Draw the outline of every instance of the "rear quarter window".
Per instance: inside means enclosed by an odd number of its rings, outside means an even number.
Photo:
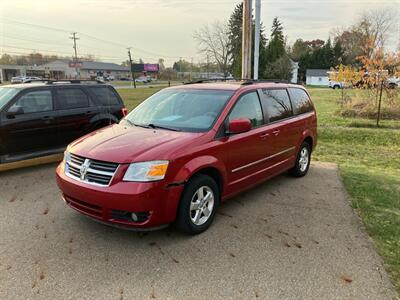
[[[110,88],[106,86],[101,86],[103,87],[90,87],[89,89],[93,96],[96,103],[96,104],[104,106],[117,105],[121,104],[120,101],[119,97],[117,96],[115,91]]]
[[[65,109],[69,109],[84,108],[89,106],[89,99],[87,95],[79,88],[61,88],[57,90],[57,109],[63,110]]]
[[[303,89],[295,88],[289,88],[288,91],[289,89],[290,98],[292,102],[293,110],[294,114],[297,115],[309,112],[313,110],[313,105],[308,95]]]
[[[264,99],[266,106],[267,114],[269,122],[274,122],[291,117],[293,115],[291,103],[286,89],[263,89]]]

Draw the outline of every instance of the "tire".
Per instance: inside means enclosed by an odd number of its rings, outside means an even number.
[[[311,158],[311,147],[308,142],[303,142],[300,148],[298,155],[297,154],[296,162],[295,166],[291,169],[289,171],[290,174],[295,177],[302,177],[306,175],[309,169]]]
[[[199,174],[191,178],[185,187],[179,206],[176,223],[176,227],[183,232],[192,235],[198,234],[204,232],[211,224],[215,216],[216,211],[219,204],[220,194],[219,189],[215,181],[209,176],[203,174]],[[199,198],[203,195],[202,199]]]

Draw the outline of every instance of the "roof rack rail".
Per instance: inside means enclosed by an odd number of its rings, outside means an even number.
[[[61,79],[59,80],[50,80],[46,83],[48,84],[59,83],[64,83],[64,82],[73,84],[88,83],[104,84],[106,82],[99,80],[81,79]]]
[[[288,84],[291,83],[287,80],[275,79],[269,79],[265,80],[263,79],[259,80],[249,79],[242,79],[243,81],[242,85],[248,85],[256,83],[279,83]]]
[[[184,82],[184,85],[193,84],[203,83],[214,82],[221,82],[234,81],[237,79],[227,78],[222,78],[218,79],[201,79],[192,81]]]
[[[24,83],[43,82],[47,84],[51,84],[60,82],[61,83],[67,83],[76,84],[83,83],[87,83],[91,82],[92,83],[102,84],[106,83],[100,80],[94,80],[70,79],[61,79],[57,80],[47,79],[32,79],[30,80],[26,80],[22,82]]]

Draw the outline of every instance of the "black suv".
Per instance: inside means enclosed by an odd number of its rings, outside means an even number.
[[[117,122],[126,115],[127,111],[121,98],[112,86],[96,81],[58,81],[36,82],[4,86],[0,87],[0,163],[6,163],[40,156],[62,152],[70,142],[92,131]]]

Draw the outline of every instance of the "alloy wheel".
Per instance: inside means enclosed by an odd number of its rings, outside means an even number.
[[[299,168],[301,172],[303,172],[307,169],[309,162],[309,152],[307,148],[305,147],[304,146],[301,150],[299,158]]]
[[[196,225],[200,226],[207,222],[211,215],[213,211],[214,207],[214,194],[211,188],[207,186],[201,186],[194,194],[190,203],[190,208],[189,213],[191,222]]]

